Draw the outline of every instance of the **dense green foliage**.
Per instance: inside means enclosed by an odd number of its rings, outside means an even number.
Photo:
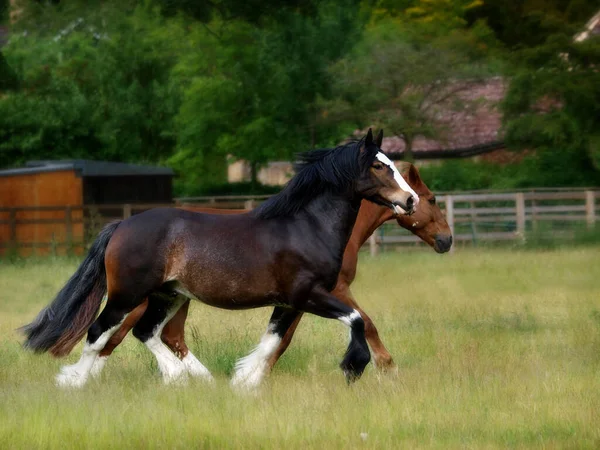
[[[483,17],[501,42],[508,48],[525,47],[533,47],[544,44],[548,36],[558,33],[566,33],[570,36],[581,30],[581,26],[586,22],[597,12],[599,7],[598,2],[585,0],[523,0],[517,1],[495,0],[484,0],[479,7],[467,11],[466,15],[470,22],[477,20]]]
[[[449,191],[495,189],[504,190],[526,188],[572,186],[588,187],[597,186],[599,182],[597,172],[589,169],[583,161],[562,156],[557,152],[545,152],[540,155],[529,155],[520,162],[498,167],[496,163],[458,160],[448,160],[438,164],[421,166],[419,171],[429,188],[434,191]]]
[[[538,148],[538,156],[501,172],[471,163],[452,162],[439,167],[456,167],[451,177],[442,168],[430,182],[442,189],[535,185],[566,185],[597,184],[600,171],[599,102],[598,64],[599,38],[574,44],[571,37],[598,8],[592,0],[503,2],[499,0],[326,0],[263,1],[221,0],[198,2],[186,0],[19,1],[20,11],[9,43],[0,54],[0,167],[15,167],[30,159],[72,157],[166,164],[178,171],[177,194],[190,195],[213,191],[225,183],[227,161],[241,158],[250,161],[254,182],[257,170],[269,160],[291,159],[296,152],[337,143],[358,128],[374,124],[404,138],[408,149],[416,136],[436,137],[441,131],[428,119],[439,103],[462,108],[452,88],[458,80],[473,80],[501,74],[513,80],[504,106],[507,141],[514,150]],[[561,106],[541,115],[536,109],[549,98]],[[7,15],[4,0],[0,4],[0,23]]]
[[[27,36],[14,36],[9,49],[12,65],[21,77],[24,87],[16,92],[9,92],[0,103],[0,115],[2,122],[0,129],[1,164],[6,165],[40,157],[64,158],[72,157],[129,161],[156,161],[171,152],[175,142],[170,129],[177,106],[178,91],[171,88],[169,74],[174,59],[169,57],[170,43],[152,35],[152,30],[158,29],[160,18],[139,12],[120,21],[118,28],[111,29],[111,39],[97,38],[86,30],[71,33],[59,40],[40,36],[37,40]]]
[[[527,147],[538,149],[539,164],[561,183],[565,183],[565,174],[574,169],[581,174],[579,181],[597,182],[600,165],[600,74],[597,69],[600,63],[600,40],[590,40],[575,44],[567,36],[555,35],[548,39],[544,44],[531,49],[525,49],[517,53],[520,65],[514,77],[504,103],[505,117],[507,128],[506,143],[517,148]]]
[[[9,16],[10,7],[10,3],[9,0],[0,0],[0,24],[1,24],[8,20]]]
[[[485,27],[478,26],[468,29],[462,27],[453,29],[451,33],[428,32],[429,28],[416,24],[405,24],[392,20],[383,20],[368,28],[362,40],[349,55],[333,67],[339,95],[329,107],[334,118],[356,121],[358,126],[377,125],[387,130],[388,134],[400,136],[406,144],[405,159],[412,160],[412,143],[417,136],[434,137],[441,131],[431,119],[438,108],[452,109],[461,107],[458,95],[473,80],[490,75],[491,58],[485,59],[482,48],[487,49]]]

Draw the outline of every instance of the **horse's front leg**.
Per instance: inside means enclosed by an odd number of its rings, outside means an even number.
[[[355,381],[360,377],[371,358],[370,353],[365,336],[365,323],[359,311],[347,305],[327,291],[323,289],[314,289],[311,294],[308,301],[303,305],[302,310],[326,318],[336,319],[340,321],[350,328],[350,340],[349,345],[343,360],[340,365],[346,377],[348,383]]]
[[[261,382],[270,369],[269,363],[286,333],[299,314],[298,310],[281,307],[275,307],[271,317],[266,331],[257,347],[248,355],[238,361],[235,366],[235,372],[231,381],[232,385],[237,387],[252,388],[257,387]]]
[[[358,311],[363,319],[365,324],[365,337],[372,351],[375,365],[377,369],[385,372],[397,370],[397,367],[391,355],[379,337],[378,331],[372,320],[362,308],[358,305],[354,299],[347,283],[340,281],[331,294],[343,303]],[[292,338],[302,317],[300,312],[283,337],[278,347],[269,361],[269,370],[271,370],[286,350],[291,342]]]
[[[379,337],[378,330],[369,316],[358,305],[354,299],[348,285],[343,282],[338,282],[338,284],[332,292],[332,294],[345,304],[357,310],[361,315],[365,324],[365,337],[373,353],[374,363],[377,369],[383,371],[392,371],[397,369],[391,355]]]

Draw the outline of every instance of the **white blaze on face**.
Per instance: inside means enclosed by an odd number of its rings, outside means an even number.
[[[419,204],[419,197],[414,190],[410,187],[391,160],[387,156],[381,152],[377,152],[376,158],[381,162],[391,168],[395,179],[401,189],[412,194],[414,202],[415,207]]]

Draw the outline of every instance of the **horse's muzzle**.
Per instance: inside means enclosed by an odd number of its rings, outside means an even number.
[[[453,239],[451,234],[446,235],[440,234],[435,235],[434,250],[438,253],[444,253],[449,251],[452,245]]]
[[[412,215],[415,211],[415,198],[411,195],[407,197],[405,202],[396,201],[392,202],[394,213],[397,215],[403,215],[401,214]]]

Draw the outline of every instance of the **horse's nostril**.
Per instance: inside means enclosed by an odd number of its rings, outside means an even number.
[[[453,242],[452,235],[439,235],[435,237],[436,246],[437,246],[439,250],[444,251],[445,251],[449,250],[452,245]]]
[[[409,196],[406,202],[406,205],[409,210],[412,210],[414,206],[414,199],[412,195],[410,196]]]

